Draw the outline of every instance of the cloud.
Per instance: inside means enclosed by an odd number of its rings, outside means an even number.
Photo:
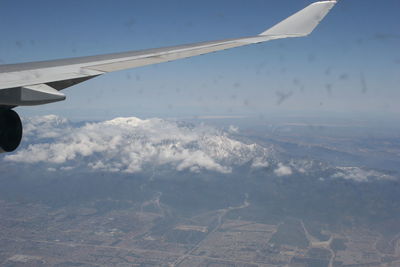
[[[316,172],[322,172],[326,171],[329,167],[325,164],[321,162],[316,160],[302,159],[298,159],[294,160],[291,160],[288,165],[290,166],[291,170],[297,172],[301,174],[313,174]]]
[[[5,157],[5,161],[32,164],[41,163],[49,165],[48,170],[56,169],[66,171],[82,168],[98,171],[134,173],[144,171],[150,166],[154,167],[172,166],[175,170],[197,172],[204,170],[213,171],[221,173],[230,173],[234,167],[250,163],[254,167],[265,167],[269,165],[270,150],[255,144],[248,144],[232,139],[227,133],[205,125],[196,126],[180,122],[169,121],[156,118],[145,120],[133,117],[127,118],[117,118],[109,121],[88,123],[81,125],[72,123],[65,119],[51,115],[42,117],[28,118],[24,119],[27,147]]]
[[[24,137],[27,138],[38,136],[43,139],[44,138],[54,138],[60,135],[64,132],[65,128],[70,126],[70,122],[67,119],[59,117],[55,115],[45,115],[47,116],[42,116],[27,118],[23,118],[24,130]]]
[[[268,176],[272,173],[276,176],[281,177],[294,175],[303,176],[322,177],[326,179],[344,179],[359,182],[370,182],[380,180],[393,180],[394,176],[381,171],[358,167],[336,167],[318,160],[297,158],[293,159],[287,158],[284,154],[291,154],[273,143],[267,147],[249,142],[249,138],[244,138],[237,134],[235,127],[230,127],[226,132],[203,124],[195,125],[179,121],[171,121],[155,118],[145,120],[133,117],[127,118],[118,118],[108,121],[84,123],[74,123],[54,115],[22,119],[25,127],[24,143],[21,148],[12,154],[2,155],[3,162],[16,163],[18,166],[40,168],[49,172],[74,172],[78,171],[135,173],[162,170],[199,173],[205,171],[227,174],[233,172],[237,168],[250,168],[256,170],[263,170],[262,174]],[[286,152],[282,155],[279,151]]]
[[[278,176],[287,176],[292,175],[293,172],[292,171],[291,167],[287,166],[286,167],[283,163],[279,163],[278,166],[278,168],[274,170],[274,173]]]
[[[373,170],[367,170],[357,167],[337,167],[337,172],[331,176],[333,177],[331,178],[340,178],[348,180],[352,180],[358,182],[367,182],[373,180],[391,180],[395,179],[393,176],[386,174]]]
[[[270,163],[263,158],[255,158],[252,163],[251,167],[254,168],[266,168],[270,166]]]
[[[228,132],[232,134],[237,134],[239,132],[239,128],[233,125],[230,125],[228,129]]]

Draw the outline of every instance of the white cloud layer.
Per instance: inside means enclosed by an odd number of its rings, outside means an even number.
[[[203,125],[195,126],[155,118],[146,120],[133,117],[129,118],[118,118],[109,121],[93,123],[77,126],[60,117],[52,115],[40,117],[24,119],[26,143],[31,143],[28,147],[5,157],[6,161],[25,163],[46,163],[51,165],[49,169],[71,170],[81,166],[94,170],[133,173],[142,171],[148,166],[172,166],[178,171],[188,170],[194,172],[206,170],[224,173],[230,173],[233,167],[249,163],[255,168],[265,167],[269,166],[268,160],[270,153],[269,149],[253,144],[246,144],[230,138],[228,134]]]
[[[52,115],[24,119],[24,142],[29,146],[23,147],[12,154],[4,155],[4,160],[10,162],[31,164],[37,168],[35,164],[42,163],[48,172],[63,171],[88,170],[97,171],[135,173],[164,167],[168,170],[199,172],[204,170],[222,173],[230,173],[234,168],[243,166],[261,170],[268,169],[280,178],[295,175],[306,175],[319,176],[321,180],[330,179],[345,179],[357,182],[364,182],[395,179],[395,177],[376,170],[357,167],[335,167],[317,160],[284,158],[276,152],[273,146],[267,148],[256,144],[249,144],[236,140],[231,137],[237,135],[238,129],[232,126],[225,132],[202,124],[196,126],[182,122],[169,121],[156,118],[144,120],[135,117],[125,118],[118,118],[108,121],[82,124],[72,123],[65,119]]]

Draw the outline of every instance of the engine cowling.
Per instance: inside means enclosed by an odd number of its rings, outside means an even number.
[[[18,148],[22,139],[23,129],[20,117],[15,111],[11,110],[0,110],[0,152],[11,152]]]

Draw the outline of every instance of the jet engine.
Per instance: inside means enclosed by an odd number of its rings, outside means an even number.
[[[0,109],[0,153],[11,152],[18,148],[20,144],[22,138],[23,130],[22,124],[19,116],[16,112],[10,109]]]

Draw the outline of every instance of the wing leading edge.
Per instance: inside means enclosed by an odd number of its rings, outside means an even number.
[[[111,54],[76,58],[7,65],[0,65],[0,106],[6,107],[39,105],[64,100],[65,96],[58,91],[105,73],[176,60],[232,48],[279,39],[293,37],[301,37],[309,35],[337,2],[336,0],[316,2],[312,4],[258,35],[249,37],[208,42],[146,50]]]

